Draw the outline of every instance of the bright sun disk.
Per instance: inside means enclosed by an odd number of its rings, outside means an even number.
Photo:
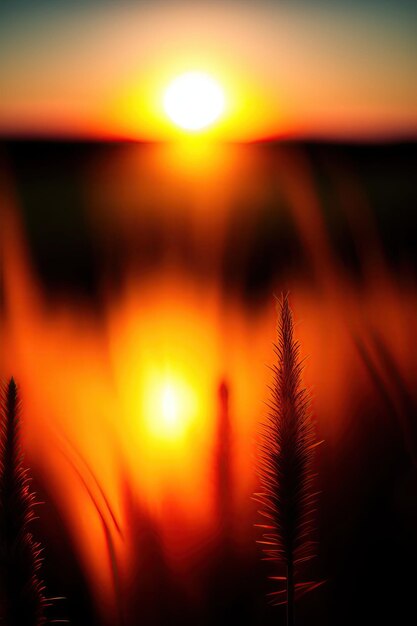
[[[176,78],[167,88],[164,98],[164,108],[169,118],[182,129],[193,132],[204,129],[218,119],[225,109],[225,100],[222,88],[215,80],[208,75],[201,72],[189,72]]]

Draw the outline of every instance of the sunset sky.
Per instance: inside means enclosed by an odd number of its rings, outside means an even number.
[[[223,86],[227,105],[223,116],[208,133],[224,140],[252,140],[275,136],[358,138],[415,137],[417,133],[417,4],[403,0],[321,1],[310,3],[306,0],[241,2],[164,1],[44,0],[36,2],[16,0],[0,3],[0,134],[112,137],[152,140],[173,138],[178,134],[162,108],[164,90],[174,77],[188,71],[205,71]]]

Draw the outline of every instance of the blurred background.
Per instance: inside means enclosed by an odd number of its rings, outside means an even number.
[[[44,574],[50,596],[65,596],[50,609],[51,619],[68,619],[74,625],[263,624],[285,623],[285,607],[271,607],[267,595],[277,587],[269,575],[282,575],[278,566],[261,560],[256,502],[259,428],[266,415],[276,335],[275,297],[289,290],[319,440],[325,439],[315,458],[319,477],[318,558],[300,575],[326,583],[297,602],[297,624],[401,623],[413,613],[417,555],[417,374],[416,339],[417,115],[415,6],[407,2],[260,3],[114,2],[82,2],[3,3],[1,19],[0,183],[1,211],[0,376],[16,376],[22,394],[22,442],[41,506],[33,530],[45,548]],[[190,138],[165,116],[160,96],[170,79],[195,67],[211,73],[224,87],[227,107],[218,123]]]

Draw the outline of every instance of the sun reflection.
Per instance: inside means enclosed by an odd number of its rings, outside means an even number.
[[[178,417],[178,399],[175,392],[171,386],[167,385],[163,390],[162,395],[162,413],[165,425],[169,428],[175,425]]]
[[[143,413],[147,431],[153,438],[177,441],[185,436],[191,424],[196,419],[197,407],[196,395],[190,386],[183,380],[173,377],[161,377],[156,374],[151,377],[144,389],[144,400]]]

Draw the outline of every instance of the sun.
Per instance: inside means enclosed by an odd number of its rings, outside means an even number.
[[[164,100],[164,109],[169,118],[178,126],[184,130],[191,132],[199,131],[206,128],[215,122],[223,114],[225,107],[225,99],[222,87],[210,76],[202,72],[192,71],[175,78],[165,91]]]

